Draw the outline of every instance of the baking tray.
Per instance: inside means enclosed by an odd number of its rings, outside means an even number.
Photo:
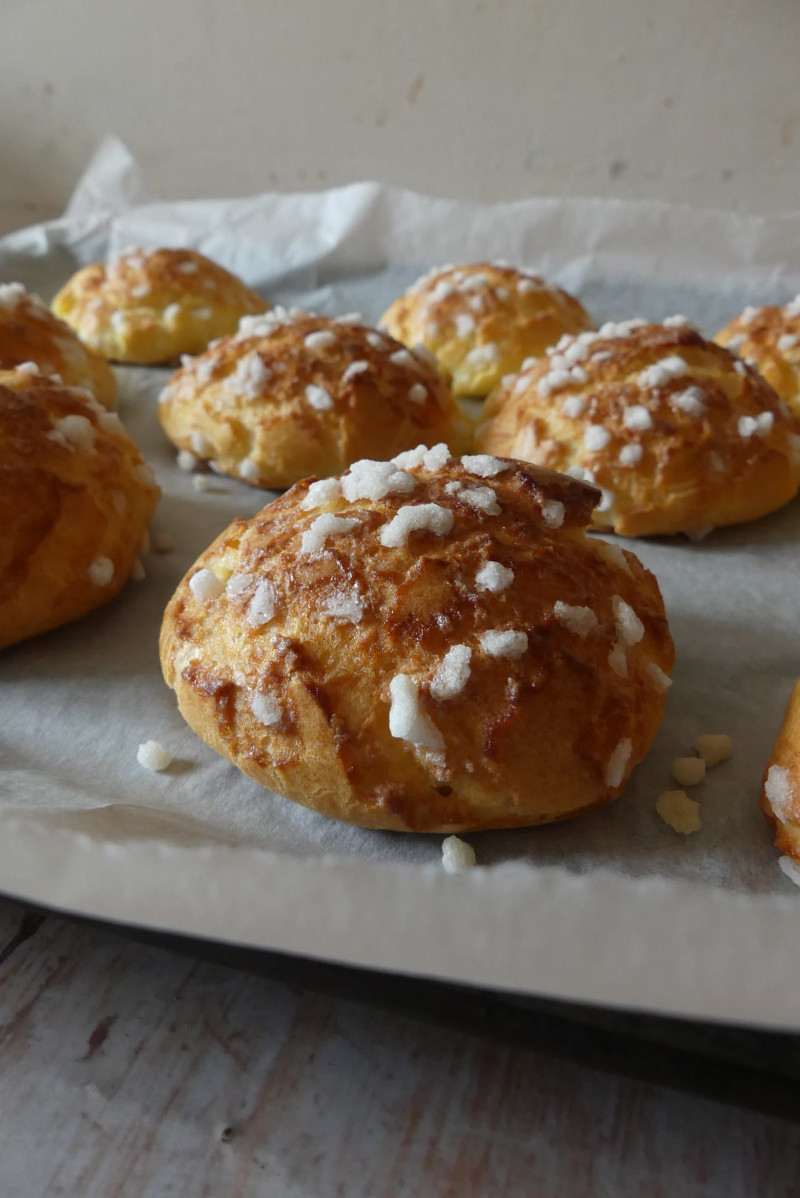
[[[370,833],[337,825],[265,794],[200,743],[184,725],[158,675],[155,635],[165,600],[194,557],[235,514],[253,512],[265,498],[233,480],[198,496],[154,422],[158,373],[125,371],[121,413],[155,467],[166,495],[156,523],[177,532],[178,550],[168,558],[148,559],[148,579],[90,618],[5,652],[0,665],[4,723],[0,735],[0,891],[43,906],[156,932],[538,998],[778,1029],[800,1029],[798,894],[782,874],[756,804],[761,773],[800,661],[796,608],[800,506],[796,503],[753,526],[719,531],[698,546],[670,539],[631,544],[661,580],[678,649],[678,664],[663,729],[623,798],[602,811],[551,828],[473,836],[480,868],[455,877],[441,871],[439,838]],[[275,299],[334,313],[359,309],[370,319],[421,270],[440,260],[506,258],[538,269],[577,292],[600,319],[641,314],[655,319],[680,309],[710,333],[747,303],[787,299],[800,289],[800,217],[765,220],[649,203],[542,199],[492,207],[431,200],[367,183],[316,195],[255,197],[241,201],[162,203],[141,196],[143,184],[124,148],[112,143],[93,162],[64,218],[0,240],[1,273],[50,294],[77,265],[131,243],[192,245],[219,259]],[[669,783],[669,762],[705,731],[727,731],[734,737],[735,757],[712,774],[701,795],[704,829],[685,843],[654,815],[654,799]],[[154,778],[135,765],[136,745],[151,737],[165,741],[179,759],[170,776]]]

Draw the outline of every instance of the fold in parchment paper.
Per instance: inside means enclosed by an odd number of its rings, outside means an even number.
[[[662,730],[622,798],[603,810],[548,828],[472,835],[480,868],[452,877],[440,869],[441,838],[369,832],[328,821],[262,790],[209,750],[184,724],[157,667],[157,637],[162,607],[194,558],[234,516],[253,513],[271,497],[230,479],[213,478],[213,490],[198,494],[159,430],[155,405],[166,371],[120,368],[120,414],[158,474],[164,495],[153,529],[173,535],[175,551],[146,557],[147,579],[129,584],[114,604],[82,621],[5,651],[0,659],[0,890],[43,903],[104,918],[352,963],[551,996],[745,1022],[800,1028],[800,894],[782,875],[757,803],[761,775],[800,664],[797,600],[800,577],[800,502],[752,525],[714,532],[698,545],[679,538],[625,543],[658,575],[679,655]],[[747,303],[784,302],[800,290],[800,215],[768,220],[656,204],[582,200],[536,200],[491,206],[432,200],[367,183],[309,196],[264,195],[241,201],[149,202],[135,164],[120,143],[105,143],[61,219],[0,239],[0,278],[19,279],[49,298],[77,266],[131,244],[194,246],[238,273],[271,299],[334,314],[358,309],[373,323],[396,294],[425,269],[444,261],[504,258],[536,269],[576,291],[597,320],[684,313],[710,335]],[[703,732],[727,732],[735,753],[690,794],[701,802],[702,831],[684,840],[654,812],[657,795],[673,786],[669,764]],[[155,775],[136,765],[137,745],[160,740],[176,758],[167,773]]]

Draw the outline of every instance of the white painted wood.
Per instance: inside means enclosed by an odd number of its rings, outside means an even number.
[[[220,1195],[230,1198],[492,1198],[500,1194],[523,1198],[719,1198],[789,1198],[797,1193],[800,1128],[578,1067],[219,967],[207,965],[48,917],[27,939],[19,940],[23,908],[0,900],[0,1195],[4,1198],[124,1198]]]
[[[266,189],[298,190],[365,178],[407,185],[434,194],[492,199],[537,194],[593,194],[659,198],[770,212],[797,207],[800,190],[800,94],[797,87],[800,5],[787,0],[673,0],[665,5],[637,1],[407,0],[401,7],[360,0],[263,4],[260,0],[141,0],[124,6],[103,0],[61,0],[56,4],[5,4],[0,45],[0,123],[3,169],[0,173],[0,204],[33,201],[53,211],[61,207],[95,143],[107,132],[119,133],[142,161],[157,193],[169,197],[244,194]]]

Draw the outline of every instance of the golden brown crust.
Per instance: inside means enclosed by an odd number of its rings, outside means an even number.
[[[379,499],[357,498],[369,487],[351,486],[359,471],[314,486],[306,479],[249,520],[236,520],[192,566],[166,609],[161,634],[161,665],[186,720],[203,739],[256,781],[323,814],[367,827],[424,832],[522,826],[560,819],[615,798],[647,749],[661,720],[673,648],[657,582],[633,555],[584,535],[596,491],[562,476],[516,462],[495,463],[498,472],[486,475],[487,462],[448,460],[443,448],[416,465],[420,455],[403,455],[403,479]],[[397,540],[399,510],[430,504],[452,515],[452,528],[420,528]],[[436,681],[446,655],[458,645],[470,651],[469,674],[452,684],[449,698]],[[422,727],[403,723],[401,688],[416,687]],[[330,516],[357,523],[320,530]],[[514,633],[500,645],[485,633]]]
[[[782,400],[800,417],[800,296],[784,307],[770,305],[759,309],[749,308],[723,328],[714,338],[715,342],[730,349],[754,366],[773,388]]]
[[[103,410],[94,400],[51,379],[22,372],[0,372],[0,649],[80,617],[113,598],[129,577],[160,493],[151,472],[116,416]]]
[[[526,359],[540,356],[564,334],[595,328],[593,322],[577,299],[535,275],[493,262],[440,268],[423,277],[391,305],[380,322],[392,336],[411,347],[422,344],[432,353],[456,396],[484,397],[508,374],[519,370]]]
[[[582,471],[604,491],[594,518],[595,526],[631,536],[693,532],[755,519],[787,503],[797,493],[800,470],[800,425],[756,371],[684,324],[656,325],[633,321],[566,339],[536,365],[504,384],[490,398],[475,440],[481,451],[522,458],[560,471]]]
[[[354,322],[336,320],[294,310],[276,309],[262,317],[245,320],[236,336],[225,338],[176,372],[161,395],[158,418],[175,447],[212,462],[215,470],[263,487],[282,489],[311,474],[323,476],[339,473],[360,458],[385,458],[421,443],[444,441],[461,446],[463,421],[448,388],[430,362],[381,333]]]
[[[89,389],[104,407],[112,410],[115,406],[116,384],[113,373],[105,360],[82,343],[67,324],[53,315],[39,297],[27,292],[20,283],[0,284],[0,369],[10,370],[22,365],[33,364],[44,375],[57,375],[69,386]]]
[[[62,317],[86,344],[111,361],[147,365],[175,363],[182,353],[199,353],[214,339],[234,331],[241,316],[263,312],[270,306],[239,279],[198,252],[181,249],[133,250],[124,252],[107,264],[97,263],[79,270],[55,297],[52,307],[57,316]]]
[[[795,686],[789,700],[782,725],[762,780],[762,789],[760,802],[761,810],[774,829],[776,846],[780,851],[800,862],[800,681]]]

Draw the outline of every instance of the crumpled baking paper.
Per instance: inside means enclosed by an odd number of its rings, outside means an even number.
[[[547,828],[471,835],[480,867],[453,877],[440,868],[441,838],[370,832],[326,820],[258,787],[209,750],[184,724],[158,670],[157,637],[162,610],[183,572],[232,517],[254,513],[270,496],[229,479],[213,478],[213,491],[197,493],[159,429],[154,411],[165,371],[120,368],[121,416],[155,469],[164,493],[153,529],[173,536],[175,552],[145,557],[147,577],[89,618],[3,652],[0,658],[0,890],[40,903],[129,924],[527,993],[739,1022],[800,1029],[800,895],[779,870],[768,830],[757,808],[760,779],[800,664],[797,600],[800,577],[800,502],[750,526],[716,531],[697,545],[682,539],[627,542],[660,580],[679,657],[662,729],[623,797],[605,809]],[[271,299],[333,314],[358,310],[371,322],[419,273],[437,263],[501,257],[532,267],[577,292],[597,320],[684,313],[710,335],[747,303],[784,302],[800,290],[800,216],[764,219],[652,203],[546,198],[491,206],[434,200],[370,183],[296,196],[270,194],[237,201],[160,202],[147,199],[146,184],[126,148],[112,139],[101,146],[62,218],[0,239],[0,278],[20,280],[49,298],[77,266],[132,244],[193,246],[226,265]],[[661,821],[653,806],[661,791],[674,787],[669,764],[703,732],[727,732],[735,754],[689,793],[701,802],[702,831],[684,840]],[[135,762],[138,744],[160,740],[176,758],[165,774],[150,774]]]

